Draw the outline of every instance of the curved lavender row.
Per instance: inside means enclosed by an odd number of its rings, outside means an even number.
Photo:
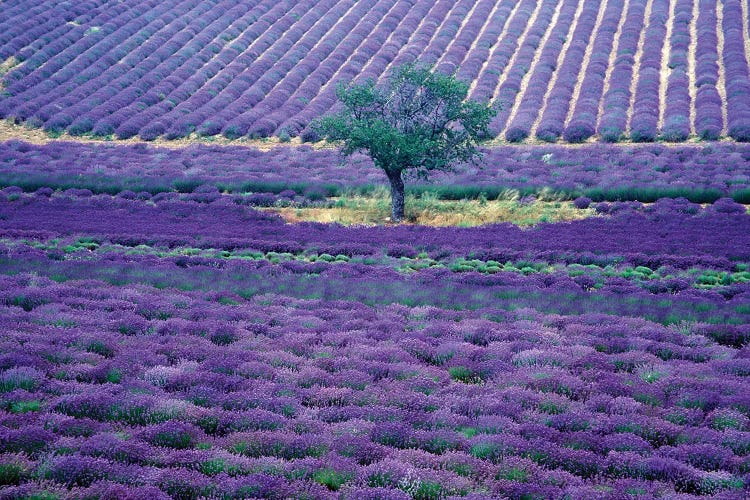
[[[26,47],[34,44],[41,35],[51,33],[59,34],[71,29],[67,22],[76,18],[78,13],[93,10],[97,7],[93,1],[74,10],[62,9],[55,9],[55,2],[41,2],[32,6],[21,4],[11,7],[4,4],[2,16],[0,23],[0,60],[4,60],[17,54],[21,60],[27,59],[19,54]],[[25,51],[26,55],[31,49]]]
[[[223,12],[232,8],[232,0],[228,0],[218,3],[214,8],[204,3],[199,3],[196,7],[195,19],[182,28],[186,35],[195,30],[200,30],[190,42],[200,46],[200,50],[196,55],[196,65],[197,73],[185,79],[176,90],[183,89],[182,99],[186,98],[198,89],[212,76],[219,70],[221,64],[215,57],[224,42],[219,36],[234,22],[235,16],[222,16]],[[137,134],[139,127],[149,123],[156,115],[147,114],[130,126],[126,126],[126,122],[132,115],[126,106],[115,110],[96,123],[92,131],[96,135],[108,135],[114,132],[119,138],[127,138]],[[180,43],[168,43],[161,46],[147,61],[154,66],[166,60],[180,48]],[[151,89],[158,79],[147,73],[132,84],[136,89],[140,86]],[[237,16],[243,15],[246,7],[239,9]],[[177,104],[181,99],[178,98],[173,104]],[[172,92],[169,98],[175,98]],[[135,73],[129,70],[128,75]],[[191,39],[188,35],[184,39]],[[131,100],[128,105],[133,105]],[[138,97],[137,91],[134,97]]]
[[[235,49],[236,37],[256,22],[271,6],[270,2],[263,2],[250,9],[245,6],[235,6],[225,11],[202,31],[196,38],[213,41],[196,54],[201,58],[201,62],[195,65],[197,72],[195,80],[188,78],[184,83],[170,82],[167,86],[159,82],[142,98],[115,113],[128,117],[115,131],[118,138],[127,138],[137,135],[153,124],[153,120],[162,120],[162,123],[169,123],[170,119],[166,111],[173,108],[183,110],[185,103],[191,102],[190,109],[198,108],[216,92],[214,86],[221,82],[226,84],[232,77],[226,67],[239,56],[239,52]],[[190,65],[183,65],[177,70],[185,73]],[[185,88],[189,81],[193,87]],[[169,75],[169,71],[162,71],[164,75]],[[224,44],[232,39],[228,47]],[[168,63],[168,58],[161,63]]]
[[[162,16],[152,24],[158,30],[156,36],[147,38],[150,43],[142,44],[141,32],[130,38],[126,46],[117,48],[124,66],[115,66],[80,88],[75,92],[83,100],[76,106],[84,110],[68,129],[73,134],[78,135],[91,132],[101,135],[113,133],[121,125],[123,109],[135,112],[156,104],[168,103],[172,106],[180,101],[171,93],[179,84],[188,84],[189,78],[215,54],[208,49],[217,49],[215,45],[204,47],[217,33],[214,24],[206,26],[205,19],[192,23],[174,14]],[[192,13],[199,19],[209,5],[198,2],[184,3],[180,6],[184,12]],[[140,92],[132,92],[133,85],[144,90]],[[154,38],[165,43],[153,43]],[[127,135],[124,129],[120,133],[123,137]],[[89,87],[93,92],[86,91]]]
[[[437,34],[439,29],[447,20],[452,11],[456,7],[456,3],[448,0],[441,0],[431,3],[430,9],[424,18],[412,16],[410,10],[409,19],[405,19],[401,26],[405,29],[410,29],[410,34],[405,43],[390,63],[391,67],[409,63],[414,63],[426,49]],[[369,57],[363,56],[362,68],[366,66],[368,62],[375,54]],[[372,42],[380,44],[380,36]],[[388,37],[384,34],[383,41]]]
[[[600,2],[596,1],[592,7],[591,3],[585,5],[578,20],[578,25],[573,35],[570,46],[561,67],[557,69],[560,75],[549,95],[546,107],[542,111],[542,115],[536,133],[536,138],[549,142],[554,142],[562,135],[564,123],[569,109],[572,104],[571,100],[577,80],[571,75],[579,75],[587,46],[590,41],[600,6]]]
[[[274,77],[278,79],[281,75],[276,72],[268,74],[278,61],[284,62],[286,56],[286,64],[281,71],[288,71],[289,65],[293,61],[295,56],[290,55],[299,42],[306,34],[323,16],[328,10],[335,7],[336,1],[325,2],[324,7],[311,8],[313,4],[295,7],[294,11],[298,10],[302,12],[283,18],[297,21],[271,46],[269,51],[263,53],[262,57],[257,57],[245,71],[242,80],[242,94],[229,106],[225,112],[227,122],[222,131],[223,135],[230,138],[236,138],[246,135],[253,121],[244,119],[246,112],[263,100],[266,92],[272,88]],[[190,130],[184,130],[181,134]]]
[[[137,16],[104,41],[111,39],[117,43],[105,47],[95,46],[97,50],[108,51],[94,64],[87,67],[87,61],[82,61],[75,67],[82,76],[76,79],[79,86],[66,86],[70,93],[59,99],[54,98],[37,111],[35,119],[40,121],[48,131],[60,131],[66,128],[75,135],[89,132],[105,117],[130,104],[138,94],[130,87],[156,65],[158,58],[165,58],[170,54],[167,50],[174,42],[163,46],[164,42],[171,39],[179,29],[174,23],[165,24],[165,19],[151,19],[144,7]],[[98,124],[97,131],[110,133],[114,131],[114,126],[106,127]],[[106,66],[113,60],[119,60],[122,64]],[[68,103],[71,107],[65,108]]]
[[[710,0],[700,0],[699,17],[697,27],[698,38],[696,49],[696,121],[695,126],[697,134],[702,138],[712,140],[718,139],[722,132],[723,127],[722,110],[722,101],[717,90],[718,76],[717,29],[716,31],[717,22],[715,8],[708,8],[716,4]]]
[[[455,5],[438,30],[424,51],[420,56],[419,61],[426,65],[434,65],[443,54],[450,43],[454,40],[458,33],[462,22],[473,6],[474,2],[469,2],[461,0]]]
[[[620,140],[626,129],[627,121],[627,112],[630,100],[630,85],[632,77],[635,56],[641,30],[645,28],[644,15],[646,4],[646,0],[631,0],[628,5],[628,11],[619,38],[619,42],[613,68],[609,76],[609,87],[602,97],[601,113],[597,125],[597,134],[606,142],[616,142]]]
[[[487,24],[476,41],[476,45],[468,54],[463,64],[458,67],[457,78],[466,82],[472,82],[477,79],[486,62],[488,64],[491,54],[491,50],[498,41],[510,17],[513,7],[513,2],[507,0],[504,2],[499,2],[494,14],[486,20]]]
[[[273,242],[303,249],[316,246],[350,244],[372,253],[390,245],[407,245],[416,252],[425,251],[460,257],[472,255],[505,262],[509,251],[520,248],[529,255],[576,253],[588,255],[617,256],[628,255],[644,261],[679,263],[680,258],[750,260],[750,217],[743,212],[744,207],[722,201],[704,212],[692,215],[697,207],[671,200],[657,204],[651,212],[624,211],[610,217],[597,217],[566,223],[542,224],[526,231],[509,224],[492,225],[479,228],[432,228],[420,226],[380,227],[350,227],[320,224],[285,225],[279,217],[238,206],[228,199],[214,196],[214,203],[200,204],[190,201],[164,201],[154,205],[106,196],[82,198],[35,196],[19,200],[0,201],[0,234],[11,235],[28,231],[52,235],[80,234],[103,237],[113,242],[157,242],[163,245],[195,245],[222,248],[252,247],[254,241]],[[721,268],[729,266],[725,260]],[[194,198],[208,197],[209,193]]]
[[[121,64],[108,67],[99,64],[86,68],[80,84],[74,91],[42,108],[37,115],[46,122],[44,126],[47,130],[54,131],[66,128],[72,135],[80,135],[91,132],[95,128],[100,132],[112,132],[113,126],[104,126],[98,123],[104,118],[123,109],[133,110],[131,100],[137,98],[139,94],[123,90],[132,85],[144,88],[148,86],[140,79],[150,71],[155,74],[146,78],[149,83],[153,83],[157,74],[161,78],[169,76],[164,67],[177,40],[186,41],[189,35],[184,32],[179,33],[180,27],[173,23],[165,24],[169,19],[160,18],[149,21],[148,16],[144,16],[140,23],[128,23],[128,29],[121,35],[129,37],[119,43],[102,59],[106,61],[110,57],[120,60]],[[146,106],[147,96],[140,98],[142,108]],[[176,58],[172,58],[171,67],[177,66]],[[161,46],[157,41],[168,41]],[[50,113],[57,113],[47,119]],[[185,1],[180,7],[186,8]],[[193,8],[199,4],[194,2]]]
[[[381,22],[392,9],[396,8],[396,3],[378,2],[368,14],[357,23],[357,27],[350,35],[358,40],[357,45],[347,48],[348,43],[342,45],[333,56],[324,62],[315,72],[318,78],[314,79],[306,86],[298,90],[301,96],[297,98],[300,104],[294,112],[280,114],[281,122],[277,129],[291,136],[300,136],[314,118],[321,116],[338,101],[335,94],[337,86],[352,81],[369,59],[359,53],[359,48],[386,39],[385,30]],[[420,18],[426,14],[429,3],[422,3],[421,5],[410,10],[402,24],[415,28]]]
[[[322,44],[325,37],[333,26],[351,8],[358,4],[340,1],[319,6],[321,15],[314,25],[305,31],[303,35],[285,55],[280,59],[248,89],[248,95],[258,97],[251,99],[237,119],[251,124],[246,133],[253,137],[261,136],[265,137],[270,135],[274,130],[264,130],[269,126],[263,127],[264,131],[252,127],[262,126],[260,122],[271,110],[280,109],[288,99],[290,94],[302,80],[302,76],[313,67],[316,54],[310,53],[310,49],[318,42]],[[209,117],[210,113],[206,112],[198,115],[196,119],[199,123]],[[332,50],[331,46],[323,44],[324,50]]]
[[[556,0],[548,0],[542,2],[535,20],[521,46],[516,49],[514,64],[505,71],[506,78],[496,90],[493,102],[499,103],[504,106],[491,121],[489,127],[490,133],[494,136],[498,136],[505,127],[518,94],[522,91],[521,84],[524,77],[529,70],[535,53],[547,29],[551,24],[555,11]]]
[[[734,2],[723,2],[723,9],[724,53],[723,58],[726,82],[726,92],[729,136],[739,141],[750,142],[750,101],[747,97],[750,93],[749,69],[746,57],[743,30],[742,13],[741,4]]]
[[[46,59],[57,53],[76,39],[62,36],[78,29],[74,24],[84,24],[89,22],[103,10],[104,0],[95,0],[62,5],[58,2],[51,1],[37,2],[31,7],[23,1],[13,8],[4,6],[9,2],[4,2],[3,14],[10,16],[0,25],[0,59],[4,60],[9,57],[14,57],[20,62],[26,63],[15,71],[14,80],[24,76],[40,65],[36,56],[40,56]],[[87,28],[78,31],[78,36]]]
[[[533,84],[524,89],[519,89],[520,96],[515,99],[521,99],[516,114],[508,125],[504,135],[506,139],[512,142],[518,142],[528,137],[532,126],[544,104],[543,100],[554,73],[560,69],[556,67],[558,55],[567,42],[565,38],[577,10],[577,2],[566,2],[562,8],[555,26],[542,50],[539,58],[530,77]]]
[[[693,4],[692,0],[678,0],[676,4],[671,40],[671,51],[669,55],[669,66],[671,70],[668,81],[663,125],[659,135],[666,140],[676,142],[684,141],[690,135],[690,97],[688,89],[689,83],[687,74],[688,68],[688,51],[690,40],[689,25],[691,21]]]
[[[633,100],[633,108],[630,123],[630,138],[635,142],[651,142],[657,139],[660,101],[659,94],[662,48],[665,41],[666,31],[666,22],[669,16],[669,0],[654,0],[648,29],[645,35],[640,65],[637,69],[638,73],[638,79]]]
[[[243,96],[247,89],[256,82],[273,63],[291,48],[304,31],[306,26],[315,19],[314,15],[304,16],[310,9],[311,4],[304,2],[272,2],[273,7],[247,30],[239,47],[242,53],[236,60],[228,66],[231,75],[236,75],[211,99],[205,105],[221,108],[213,117],[210,123],[205,123],[200,132],[209,135],[221,124],[225,136],[235,138],[241,135],[239,129],[226,124],[242,112],[252,96]],[[192,123],[183,124],[185,113],[190,113],[190,109],[185,103],[183,113],[174,112],[174,119],[182,119],[178,126],[170,126],[166,137],[177,137],[189,133]],[[168,122],[162,118],[150,125],[143,135],[145,139],[152,139],[160,135]],[[173,116],[168,112],[166,117]]]
[[[496,2],[494,0],[484,1],[480,0],[474,8],[470,18],[466,19],[466,23],[461,30],[455,33],[449,46],[443,53],[439,63],[435,66],[435,70],[447,75],[455,75],[466,58],[471,47],[475,40],[480,37],[480,33]]]
[[[187,23],[175,22],[176,15],[166,15],[159,18],[151,20],[146,27],[136,32],[131,29],[131,35],[111,51],[111,56],[121,62],[102,71],[92,69],[86,70],[94,75],[67,96],[74,103],[70,111],[71,117],[64,109],[57,118],[62,125],[69,119],[74,119],[67,129],[73,135],[89,134],[95,127],[97,133],[113,133],[115,128],[102,120],[118,110],[127,107],[136,99],[147,100],[148,93],[134,92],[131,88],[135,82],[141,81],[140,85],[144,90],[158,79],[167,77],[183,60],[183,55],[180,51],[173,55],[176,44],[186,43],[194,33],[186,31]],[[196,2],[183,2],[179,5],[188,11],[200,8]],[[152,68],[153,75],[147,76],[146,68]],[[168,41],[163,47],[160,42]],[[145,15],[143,20],[148,21]]]
[[[304,109],[281,124],[280,129],[284,129],[291,135],[298,134],[304,138],[317,140],[317,134],[307,127],[316,118],[331,110],[337,109],[340,104],[335,94],[338,85],[347,84],[361,77],[363,71],[367,68],[367,76],[374,79],[378,77],[376,68],[382,69],[398,60],[413,62],[422,51],[431,37],[427,33],[431,27],[436,29],[438,20],[445,16],[449,9],[445,6],[450,2],[440,2],[436,3],[420,1],[399,19],[398,7],[403,9],[404,5],[394,2],[383,14],[381,18],[373,20],[374,30],[370,27],[371,32],[361,46],[333,76],[310,101]],[[383,49],[394,59],[384,59],[379,47]],[[420,26],[421,19],[426,16],[430,22]],[[383,3],[379,2],[377,9],[382,9]]]
[[[339,106],[336,90],[339,85],[352,82],[372,60],[377,53],[373,51],[364,51],[365,47],[373,47],[382,46],[389,38],[388,30],[391,24],[392,10],[398,6],[396,2],[383,12],[382,18],[371,20],[372,25],[368,26],[365,22],[363,27],[371,31],[362,45],[362,51],[356,51],[342,66],[337,69],[330,80],[323,85],[318,93],[312,97],[307,105],[300,111],[283,122],[280,127],[291,135],[300,135],[304,140],[319,140],[316,132],[310,130],[309,125],[314,119]],[[408,31],[413,34],[413,29],[419,24],[419,14],[424,11],[419,7],[409,11],[402,21],[402,31]],[[380,2],[378,6],[373,12],[377,12],[383,6]]]
[[[564,139],[569,142],[583,142],[595,134],[599,102],[602,96],[605,75],[609,62],[609,56],[623,7],[623,2],[608,2],[600,28],[593,41],[593,48],[585,75],[578,75],[582,80],[580,93],[576,102],[572,103],[573,113],[569,122],[565,124],[563,135]]]
[[[508,21],[505,30],[495,46],[484,70],[480,73],[470,97],[480,101],[488,101],[492,100],[500,77],[507,68],[513,54],[517,49],[518,42],[534,11],[535,3],[528,0],[524,0],[515,7],[516,11]]]
[[[169,130],[168,135],[175,138],[194,130],[205,136],[217,134],[227,121],[218,114],[230,112],[229,108],[241,95],[241,88],[248,88],[246,80],[252,63],[263,50],[271,46],[277,33],[286,31],[294,21],[295,5],[289,2],[263,2],[247,12],[241,18],[233,20],[228,32],[221,33],[220,40],[231,40],[216,55],[212,56],[208,64],[200,69],[198,75],[206,83],[202,85],[200,79],[193,82],[194,90],[176,82],[175,95],[169,98],[165,104],[159,103],[154,119],[141,129],[141,137],[149,141]],[[303,13],[306,5],[298,2],[296,6]],[[166,126],[176,120],[177,126]],[[270,30],[271,25],[277,29]]]
[[[78,74],[77,72],[92,64],[99,63],[102,56],[111,51],[128,36],[128,22],[141,19],[154,4],[145,2],[133,9],[134,13],[122,4],[97,16],[91,21],[98,24],[83,30],[77,30],[77,34],[83,34],[76,41],[32,71],[28,76],[8,86],[8,91],[12,93],[12,102],[17,108],[12,114],[17,119],[29,119],[42,107],[57,99],[55,91],[59,91],[60,85],[67,82]],[[43,116],[38,119],[43,121],[49,116]],[[72,63],[72,71],[67,67]],[[110,65],[114,61],[107,61]]]
[[[338,21],[335,30],[325,30],[315,48],[309,47],[304,56],[284,80],[268,93],[263,101],[253,108],[252,113],[245,117],[255,124],[249,129],[249,135],[266,137],[275,133],[286,119],[302,110],[309,100],[313,98],[341,65],[365,39],[370,30],[357,32],[356,27],[360,26],[364,18],[369,18],[373,21],[369,26],[374,26],[379,13],[372,10],[376,2],[357,2],[349,13]]]
[[[127,138],[137,135],[146,140],[223,133],[226,137],[289,135],[315,139],[308,123],[336,106],[333,91],[338,82],[370,78],[382,79],[394,64],[418,60],[470,81],[472,98],[504,101],[507,107],[493,121],[494,132],[507,132],[515,141],[537,131],[543,140],[585,141],[597,132],[604,140],[615,140],[628,130],[635,141],[650,141],[655,137],[653,108],[657,94],[654,60],[664,28],[659,22],[664,3],[658,0],[645,41],[643,73],[633,78],[631,61],[643,2],[634,0],[623,27],[620,51],[604,91],[613,38],[619,24],[622,2],[607,2],[602,24],[591,34],[598,15],[589,4],[582,11],[580,25],[572,35],[570,53],[554,72],[550,69],[563,32],[571,27],[571,2],[563,0],[508,2],[444,2],[373,0],[352,4],[343,0],[319,2],[213,0],[207,3],[184,0],[103,3],[99,0],[74,5],[42,3],[24,10],[23,4],[5,2],[0,25],[0,59],[10,72],[4,76],[0,115],[55,133],[89,134]],[[699,137],[717,139],[721,108],[729,109],[729,136],[744,142],[743,120],[750,122],[750,106],[742,98],[750,88],[739,3],[726,2],[722,11],[724,50],[720,56],[726,68],[726,96],[717,92],[715,6],[705,2],[697,4],[696,91],[687,90],[686,60],[687,20],[693,12],[688,0],[681,0],[676,7],[676,23],[672,35],[672,69],[666,87],[664,139],[683,140],[694,124]],[[561,15],[545,47],[537,47],[557,7]],[[568,76],[578,74],[575,62],[585,60],[579,88]],[[695,97],[695,124],[686,123],[690,116],[692,93]],[[357,9],[343,24],[337,22],[353,4]],[[378,23],[372,12],[385,13]],[[539,58],[539,67],[528,67]],[[547,89],[554,78],[556,89]]]

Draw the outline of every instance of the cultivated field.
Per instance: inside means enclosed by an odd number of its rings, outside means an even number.
[[[395,65],[416,60],[471,83],[470,97],[504,106],[491,125],[492,134],[502,140],[585,141],[593,137],[607,142],[733,138],[740,141],[750,141],[750,45],[748,0],[439,0],[356,0],[294,1],[185,0],[118,2],[99,0],[69,4],[48,0],[29,6],[27,1],[5,1],[0,12],[0,74],[3,82],[0,115],[50,132],[146,139],[222,135],[229,138],[301,135],[306,140],[316,139],[307,125],[336,106],[336,83],[384,78]]]
[[[747,499],[750,495],[750,150],[748,0],[437,0],[200,1],[192,0],[37,2],[0,0],[0,213],[0,499],[350,499],[419,500],[699,498]],[[472,97],[505,104],[490,126],[495,138],[482,146],[483,160],[424,178],[407,175],[405,222],[393,223],[385,173],[364,153],[343,157],[334,143],[312,142],[311,120],[337,108],[336,82],[385,78],[395,66],[415,59],[468,81]]]

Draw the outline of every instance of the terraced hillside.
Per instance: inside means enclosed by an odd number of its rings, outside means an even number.
[[[13,0],[0,3],[0,116],[57,133],[144,138],[179,138],[191,135],[238,137],[297,136],[314,140],[308,123],[334,107],[336,83],[384,78],[394,65],[417,60],[470,82],[471,97],[504,105],[490,127],[498,139],[583,142],[592,138],[607,141],[683,141],[690,138],[750,140],[750,11],[747,0],[299,0],[165,0],[60,2],[48,0],[33,3]]]

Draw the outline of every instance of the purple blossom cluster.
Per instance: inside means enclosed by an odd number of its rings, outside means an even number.
[[[676,2],[673,20],[664,1],[654,0],[650,20],[645,20],[645,0],[628,4],[619,38],[615,40],[625,4],[584,2],[579,19],[574,19],[579,3],[571,0],[478,1],[306,0],[298,2],[265,0],[249,3],[236,0],[137,1],[124,5],[93,0],[73,5],[44,2],[26,10],[19,2],[7,5],[0,20],[0,61],[8,66],[0,99],[0,116],[50,131],[82,135],[177,139],[188,135],[238,137],[297,136],[316,139],[309,123],[336,106],[335,89],[339,83],[384,78],[396,64],[418,61],[471,83],[472,97],[506,105],[491,124],[494,134],[515,142],[527,138],[539,117],[538,137],[551,142],[560,137],[580,143],[595,135],[607,142],[624,138],[629,126],[636,141],[684,140],[693,129],[702,138],[716,139],[724,133],[739,141],[747,141],[748,106],[743,99],[750,81],[745,54],[741,5],[727,1],[719,24],[715,5],[701,0],[695,20],[689,0]],[[695,62],[697,88],[695,121],[691,123],[688,64],[691,22],[697,31]],[[667,22],[672,22],[666,102],[661,103],[658,81]],[[717,90],[719,61],[725,67],[725,103]],[[644,59],[634,68],[636,47],[644,29]],[[637,81],[633,123],[627,124],[633,81]],[[654,112],[664,115],[663,129],[656,131]],[[557,56],[566,45],[568,54],[557,69]],[[724,44],[720,55],[717,28],[721,24]],[[610,69],[610,53],[616,41],[619,47]],[[570,40],[565,39],[573,23],[577,23]],[[729,118],[724,132],[723,113]]]
[[[363,154],[344,159],[333,149],[317,150],[307,146],[293,148],[281,147],[262,152],[252,148],[196,145],[180,149],[157,148],[144,145],[122,145],[55,142],[40,146],[16,141],[0,142],[0,185],[17,185],[30,192],[41,187],[86,189],[113,194],[126,190],[144,195],[173,190],[188,192],[202,185],[215,186],[223,191],[260,193],[293,190],[302,195],[316,188],[324,193],[338,194],[352,188],[363,189],[386,182],[382,172]],[[409,184],[416,190],[431,189],[452,197],[476,196],[482,191],[489,197],[498,196],[505,189],[516,189],[524,193],[534,193],[544,188],[563,193],[572,198],[585,195],[596,201],[638,200],[648,202],[664,197],[686,197],[696,202],[712,202],[723,196],[731,195],[747,204],[750,185],[750,148],[740,144],[714,143],[701,146],[667,147],[659,144],[630,147],[595,145],[582,147],[540,146],[499,147],[487,149],[481,166],[461,165],[453,172],[432,176],[430,184],[417,180]]]
[[[245,497],[469,498],[520,497],[524,495],[589,497],[599,491],[626,487],[650,496],[674,494],[741,496],[747,492],[747,462],[750,451],[747,347],[722,346],[710,339],[710,325],[696,324],[683,330],[640,319],[589,313],[578,315],[544,314],[528,309],[508,313],[489,309],[470,311],[394,304],[377,307],[333,299],[301,300],[278,294],[261,294],[245,299],[224,292],[164,290],[137,283],[114,285],[95,280],[58,282],[36,275],[1,276],[3,337],[0,358],[0,459],[4,473],[3,497],[14,498],[49,492],[65,496],[155,498]],[[13,297],[35,297],[33,306],[22,308]]]

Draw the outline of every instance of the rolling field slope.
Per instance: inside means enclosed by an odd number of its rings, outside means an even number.
[[[497,139],[515,142],[530,140],[581,142],[590,140],[647,142],[657,140],[682,142],[691,138],[750,140],[750,45],[748,0],[407,0],[305,0],[301,1],[177,0],[45,2],[4,1],[0,7],[0,117],[57,132],[85,135],[174,139],[192,135],[238,137],[301,136],[306,140],[316,139],[307,125],[336,106],[336,83],[383,78],[396,65],[417,60],[470,82],[471,97],[503,105],[490,127]]]

